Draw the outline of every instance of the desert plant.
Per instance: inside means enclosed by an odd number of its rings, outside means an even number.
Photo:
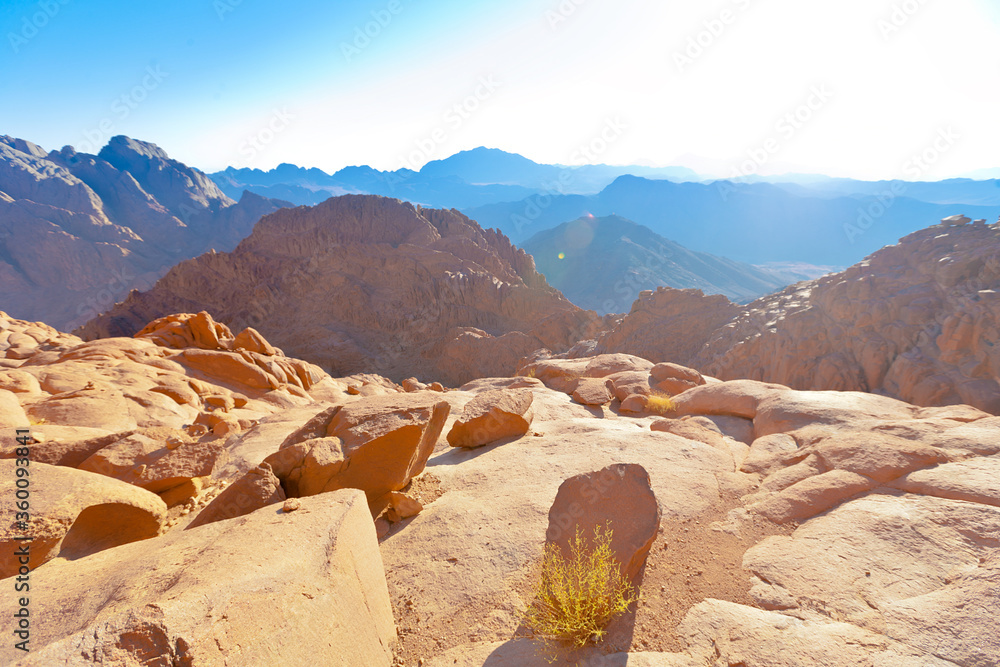
[[[588,546],[578,525],[569,546],[569,558],[564,557],[558,545],[551,543],[546,544],[542,564],[540,580],[535,589],[535,598],[524,614],[524,624],[534,630],[535,636],[548,643],[567,642],[574,648],[583,647],[589,640],[600,641],[605,633],[604,628],[613,618],[626,611],[631,603],[637,600],[633,587],[621,572],[621,568],[611,549],[612,530],[607,523],[602,531],[601,526],[595,526],[593,539]]]
[[[647,411],[656,414],[663,415],[673,411],[676,407],[670,395],[663,392],[655,392],[647,397]]]

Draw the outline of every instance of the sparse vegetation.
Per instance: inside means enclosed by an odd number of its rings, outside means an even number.
[[[46,418],[42,417],[35,417],[29,415],[29,425],[45,425],[47,422]]]
[[[565,642],[573,648],[583,647],[588,641],[599,641],[604,637],[606,625],[615,617],[627,611],[630,604],[638,599],[632,586],[623,574],[610,546],[613,533],[609,524],[602,529],[596,525],[592,541],[588,544],[578,526],[570,546],[570,558],[565,558],[556,544],[548,543],[545,547],[540,580],[535,590],[535,598],[524,614],[524,623],[550,648],[555,648],[554,644]]]
[[[670,395],[663,392],[655,392],[648,397],[647,404],[647,410],[652,413],[662,415],[674,411],[676,406]]]

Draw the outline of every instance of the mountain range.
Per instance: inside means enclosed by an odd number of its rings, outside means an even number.
[[[639,292],[663,286],[700,289],[707,294],[722,294],[734,301],[745,302],[775,291],[794,281],[784,274],[688,249],[655,233],[647,227],[618,216],[584,217],[541,232],[522,243],[522,247],[534,257],[538,270],[576,305],[602,313],[626,312]],[[812,273],[826,273],[829,269],[812,267]]]
[[[91,319],[137,288],[148,288],[175,263],[211,249],[229,250],[246,236],[261,216],[289,204],[245,192],[237,202],[223,193],[205,174],[173,160],[158,146],[121,136],[114,137],[97,155],[78,153],[71,147],[49,152],[28,141],[0,135],[0,304],[12,315],[69,329]]]
[[[305,168],[285,163],[271,170],[227,168],[210,176],[223,191],[235,198],[244,190],[270,197],[277,197],[302,205],[311,205],[341,194],[373,194],[402,199],[426,206],[460,209],[505,201],[514,201],[545,192],[574,193],[596,193],[623,173],[678,180],[697,180],[697,173],[681,167],[660,168],[637,166],[584,165],[574,166],[540,164],[522,156],[497,149],[480,147],[427,163],[418,171],[406,168],[393,171],[381,171],[368,166],[350,166],[331,174],[315,168]]]

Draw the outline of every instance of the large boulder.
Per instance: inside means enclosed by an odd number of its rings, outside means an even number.
[[[286,496],[278,478],[274,474],[268,463],[262,463],[231,484],[210,502],[186,528],[189,529],[222,520],[240,517],[267,506],[284,501]]]
[[[175,445],[139,433],[135,433],[108,445],[97,451],[80,464],[79,468],[125,481],[156,493],[160,493],[194,478],[207,476],[211,474],[218,459],[224,455],[225,450],[221,441],[181,442]]]
[[[116,546],[154,537],[159,533],[168,511],[165,504],[156,494],[114,479],[79,470],[31,462],[29,478],[16,477],[17,461],[0,459],[0,494],[7,500],[0,509],[0,578],[12,576],[19,571],[15,550],[24,544],[17,537],[31,536],[29,568],[36,568],[57,556],[74,559]],[[26,526],[20,526],[14,501],[17,479],[30,479],[30,519]]]
[[[265,459],[290,497],[305,496],[346,488],[365,490],[374,515],[383,509],[390,492],[400,490],[414,477],[423,471],[445,424],[450,408],[437,392],[415,392],[366,397],[344,406],[335,406],[320,413],[284,441],[279,450]]]
[[[612,530],[611,548],[624,573],[633,583],[637,583],[660,525],[660,508],[651,487],[648,473],[642,466],[634,464],[615,464],[595,472],[583,474],[567,479],[561,484],[549,512],[546,541],[557,546],[565,557],[569,557],[571,543],[578,531],[588,544],[593,539],[595,528]]]
[[[310,664],[390,666],[396,636],[391,605],[373,524],[361,491],[345,490],[301,501],[300,510],[288,513],[264,510],[230,521],[217,522],[192,531],[174,531],[146,545],[129,545],[74,562],[57,561],[31,575],[32,612],[43,608],[45,621],[32,625],[30,655],[17,650],[7,640],[0,649],[0,663],[25,667],[58,665],[301,665]],[[0,618],[0,631],[9,638],[16,621],[10,613]]]
[[[533,395],[530,389],[499,389],[481,392],[465,406],[461,415],[452,427],[447,436],[448,443],[454,447],[476,448],[503,439],[520,437],[526,433],[530,427],[533,416],[532,407]]]

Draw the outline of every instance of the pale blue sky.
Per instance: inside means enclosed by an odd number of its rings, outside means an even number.
[[[810,171],[869,178],[909,177],[914,155],[935,156],[918,170],[921,178],[940,178],[998,166],[1000,136],[995,119],[1000,109],[1000,14],[991,0],[843,0],[837,3],[797,0],[629,1],[625,0],[517,0],[478,2],[190,0],[144,2],[3,0],[0,11],[0,132],[31,139],[49,149],[69,144],[95,151],[113,133],[157,142],[174,157],[210,172],[229,165],[268,168],[285,161],[332,171],[349,164],[413,168],[460,150],[485,145],[520,153],[538,161],[572,163],[593,142],[588,160],[612,163],[683,164],[717,175]],[[368,27],[368,43],[353,40]]]

